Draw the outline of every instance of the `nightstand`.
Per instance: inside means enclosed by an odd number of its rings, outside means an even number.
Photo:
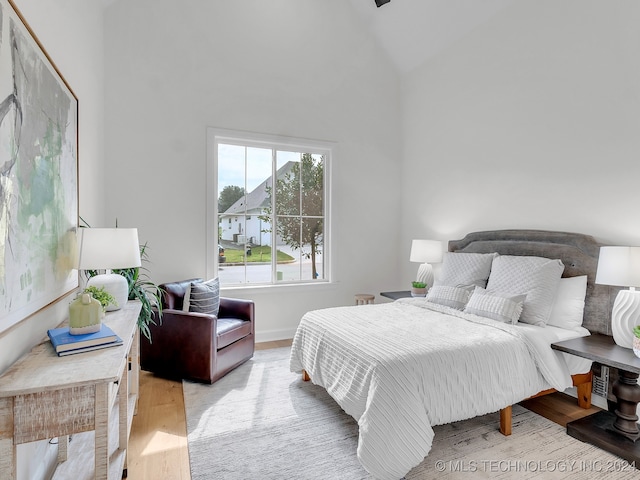
[[[617,455],[636,465],[640,469],[640,432],[638,426],[637,406],[640,401],[640,387],[637,383],[640,372],[640,358],[636,357],[632,350],[618,346],[610,336],[596,334],[551,344],[553,349],[585,358],[618,369],[619,377],[612,387],[617,400],[616,412],[602,411],[567,424],[567,434],[584,442],[592,444]]]
[[[411,292],[410,290],[407,290],[403,291],[398,291],[382,292],[379,294],[383,297],[385,297],[394,300],[398,300],[396,299],[411,297]]]

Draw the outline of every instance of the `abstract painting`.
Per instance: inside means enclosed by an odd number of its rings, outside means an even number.
[[[74,269],[75,247],[75,234],[78,224],[78,103],[77,99],[11,0],[0,0],[0,332],[26,318],[78,287],[78,274]]]

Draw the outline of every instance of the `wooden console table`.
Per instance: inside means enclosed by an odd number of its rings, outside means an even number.
[[[58,467],[54,479],[65,470],[72,473],[72,478],[119,479],[126,474],[126,459],[130,427],[137,403],[139,376],[139,338],[137,319],[142,305],[137,301],[130,301],[122,309],[107,313],[104,321],[123,341],[123,345],[59,358],[48,340],[40,344],[9,368],[0,378],[0,479],[16,480],[16,449],[18,444],[58,437]],[[73,455],[68,455],[69,436],[74,433],[71,443]],[[96,435],[84,436],[75,434],[93,430]]]
[[[618,346],[610,336],[595,334],[551,344],[553,349],[579,356],[618,369],[619,377],[612,387],[617,400],[616,412],[602,411],[567,424],[567,433],[577,439],[592,444],[617,455],[640,467],[640,430],[638,426],[637,406],[640,401],[640,387],[637,383],[640,372],[640,358],[636,357],[632,350]]]

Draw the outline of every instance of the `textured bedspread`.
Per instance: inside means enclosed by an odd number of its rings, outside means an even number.
[[[550,387],[563,390],[571,385],[571,376],[562,358],[549,348],[552,339],[543,327],[513,326],[426,303],[423,299],[404,299],[392,303],[311,311],[302,318],[292,345],[290,367],[293,372],[308,371],[312,382],[325,388],[341,407],[359,422],[358,458],[365,469],[380,480],[397,480],[422,461],[431,448],[434,434],[431,427],[497,411]]]

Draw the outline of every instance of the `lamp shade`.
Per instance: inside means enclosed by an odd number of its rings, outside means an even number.
[[[429,263],[438,263],[442,261],[443,252],[442,251],[442,242],[435,240],[413,240],[411,248],[410,259],[411,262]]]
[[[81,228],[78,233],[79,237],[78,243],[79,249],[78,268],[84,270],[111,269],[121,269],[141,266],[140,249],[137,228]]]
[[[82,270],[105,270],[133,268],[141,266],[140,248],[137,229],[133,228],[81,228],[78,233],[79,237],[78,241],[79,249],[78,268]],[[105,307],[107,311],[117,310],[125,305],[128,298],[129,286],[127,280],[122,274],[108,273],[92,276],[87,282],[87,287],[92,286],[103,289],[115,298],[116,304]]]
[[[612,309],[611,322],[612,333],[615,343],[626,348],[632,348],[634,336],[633,330],[635,326],[640,324],[640,291],[634,289],[640,285],[640,247],[614,246],[600,247],[600,251],[595,282],[599,284],[627,287],[631,288],[627,290],[620,290],[617,295]]]
[[[595,283],[607,285],[629,287],[640,287],[640,247],[618,246],[601,246],[598,262]]]

